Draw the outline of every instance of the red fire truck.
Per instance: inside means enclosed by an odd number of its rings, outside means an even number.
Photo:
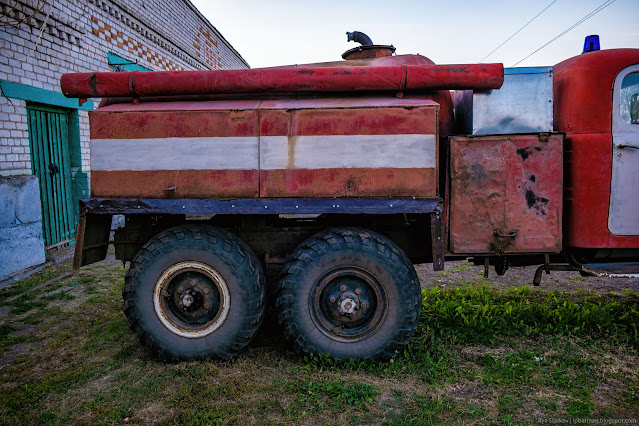
[[[81,201],[74,267],[105,259],[109,243],[114,245],[116,258],[130,262],[123,291],[125,315],[141,342],[162,359],[177,360],[231,357],[247,345],[262,323],[267,300],[274,300],[282,332],[300,352],[328,354],[336,359],[388,360],[398,354],[409,341],[417,325],[421,308],[420,284],[412,264],[431,261],[435,270],[444,269],[444,259],[470,259],[503,275],[510,265],[539,265],[533,281],[538,286],[543,271],[568,270],[587,275],[638,276],[639,251],[639,49],[590,51],[551,67],[506,69],[500,64],[437,65],[420,55],[395,55],[393,46],[376,45],[358,31],[348,37],[363,44],[342,54],[343,61],[247,70],[67,74],[60,83],[67,97],[103,97],[100,107],[90,113],[91,151],[91,198]],[[113,215],[124,215],[124,223],[109,240]]]

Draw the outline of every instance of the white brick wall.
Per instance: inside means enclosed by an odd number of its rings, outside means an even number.
[[[114,1],[92,0],[46,0],[45,7],[28,21],[17,26],[0,26],[0,79],[58,92],[60,75],[71,72],[113,71],[107,62],[107,53],[111,52],[152,70],[227,69],[249,67],[232,47],[196,10],[188,0],[134,0]],[[31,170],[25,101],[0,96],[0,175],[31,174]],[[18,20],[33,13],[40,2],[36,0],[0,0],[0,13],[6,15],[17,2],[12,17]],[[83,170],[89,172],[89,132],[87,111],[80,111],[80,129]],[[9,23],[9,17],[1,18],[2,23]]]
[[[31,174],[31,167],[29,141],[27,132],[26,113],[26,105],[25,101],[0,97],[0,175],[8,176],[15,175]]]

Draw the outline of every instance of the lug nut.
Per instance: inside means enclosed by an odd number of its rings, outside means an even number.
[[[345,285],[341,285],[340,287],[340,291],[342,292],[346,291],[346,287]]]
[[[210,289],[208,287],[204,287],[203,291],[205,294],[209,294],[210,293]]]
[[[209,310],[211,306],[209,302],[208,301],[203,304],[204,308],[208,310],[208,308]]]
[[[362,310],[363,309],[367,308],[367,303],[365,302],[361,302],[360,307],[361,305]]]
[[[193,287],[197,285],[197,281],[196,279],[193,279],[190,281],[190,285]]]
[[[359,295],[363,292],[362,291],[360,288],[356,288],[358,289],[355,289],[355,292],[358,296]]]
[[[182,293],[184,292],[184,288],[181,284],[177,289],[178,293]]]
[[[331,303],[335,303],[336,302],[336,298],[335,296],[331,296],[329,299],[329,300]]]

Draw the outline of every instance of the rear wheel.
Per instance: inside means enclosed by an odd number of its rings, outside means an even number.
[[[219,359],[233,356],[249,342],[261,323],[264,311],[264,276],[256,257],[244,243],[233,235],[221,229],[205,226],[177,226],[157,235],[144,245],[132,262],[126,277],[123,293],[126,314],[130,326],[144,346],[163,359],[176,361],[208,358]]]
[[[293,253],[289,262],[284,266],[278,288],[277,306],[278,318],[286,336],[294,345],[298,351],[319,354],[328,354],[336,360],[357,359],[369,361],[384,361],[396,356],[409,341],[417,325],[421,308],[419,280],[411,263],[399,247],[385,237],[373,232],[356,228],[344,228],[325,231],[312,237],[299,246]]]

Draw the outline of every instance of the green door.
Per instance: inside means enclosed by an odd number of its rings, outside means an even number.
[[[45,246],[49,246],[75,239],[75,222],[72,198],[71,163],[70,157],[67,112],[63,110],[40,106],[28,105],[27,110],[29,137],[31,153],[32,171],[39,178],[42,207],[42,213],[43,233]]]

